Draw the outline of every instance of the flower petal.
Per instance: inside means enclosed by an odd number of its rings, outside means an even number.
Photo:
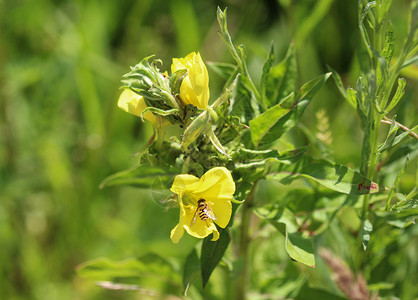
[[[179,97],[184,105],[191,104],[197,107],[202,109],[206,109],[208,104],[209,96],[209,78],[207,70],[205,65],[199,53],[192,52],[184,58],[173,58],[173,62],[171,68],[173,73],[180,69],[187,69],[188,73],[181,84]]]
[[[219,239],[220,234],[219,234],[218,230],[214,231],[213,232],[213,236],[211,240],[211,241],[215,241]]]
[[[170,239],[171,239],[173,243],[178,243],[184,234],[184,222],[186,214],[186,213],[182,200],[182,193],[179,193],[178,198],[179,205],[180,209],[179,223],[173,228],[170,235]]]
[[[184,229],[182,225],[182,224],[179,223],[173,228],[170,235],[170,239],[171,239],[173,243],[178,243],[180,239],[181,239],[184,234]]]
[[[175,177],[173,184],[170,190],[174,193],[179,195],[184,193],[187,192],[193,191],[196,187],[199,181],[199,178],[192,175],[186,174],[180,174]]]
[[[217,218],[214,222],[219,226],[224,229],[228,224],[231,217],[232,211],[232,206],[231,202],[232,201],[219,199],[218,201],[213,202],[209,200],[207,201],[208,203],[211,207],[213,212]]]
[[[211,169],[204,174],[200,180],[198,185],[194,191],[194,193],[199,195],[202,198],[214,202],[218,199],[231,200],[235,191],[235,183],[229,170],[224,167],[216,167]]]
[[[140,117],[142,112],[144,111],[147,106],[142,96],[139,95],[129,89],[124,89],[118,100],[118,107],[123,110],[127,112],[135,115]],[[155,124],[156,122],[156,116],[149,111],[149,112],[144,113],[143,118]]]

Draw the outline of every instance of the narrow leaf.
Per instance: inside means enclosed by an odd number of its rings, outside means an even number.
[[[394,96],[393,97],[387,108],[385,108],[386,113],[387,112],[390,112],[399,102],[404,94],[405,93],[406,81],[404,78],[399,78],[398,81],[398,86]]]
[[[174,95],[178,95],[180,92],[180,87],[184,78],[186,77],[188,73],[187,69],[180,69],[173,73],[170,78],[170,83],[171,91]]]
[[[303,85],[296,95],[293,93],[276,105],[272,107],[262,114],[250,121],[251,137],[254,144],[257,147],[270,145],[279,138],[283,134],[295,126],[314,95],[329,77],[332,73],[327,73]]]
[[[174,178],[177,174],[177,172],[168,172],[160,168],[142,165],[138,165],[130,169],[116,173],[104,179],[99,186],[100,189],[111,186],[118,185],[130,185],[143,188],[151,188],[160,189],[169,188]]]
[[[337,87],[341,94],[344,98],[347,98],[347,93],[343,85],[342,79],[341,78],[337,71],[335,71],[332,67],[328,66],[327,67],[330,72],[332,72],[332,76]]]
[[[188,146],[196,140],[207,125],[209,120],[209,114],[207,111],[203,111],[200,115],[195,118],[192,122],[185,130],[182,139],[182,143],[181,145],[182,149],[187,149]]]
[[[154,253],[149,253],[137,258],[131,258],[120,261],[113,261],[107,258],[100,258],[88,261],[82,264],[77,267],[77,273],[83,277],[98,280],[129,279],[134,278],[141,279],[145,279],[152,277],[165,280],[167,282],[174,282],[179,281],[180,278],[174,270],[173,266],[164,258]]]
[[[149,111],[151,111],[153,114],[161,116],[165,116],[174,115],[178,113],[178,109],[173,109],[165,110],[153,107],[146,107],[142,113],[141,114],[141,119],[145,113]]]
[[[382,145],[379,146],[378,151],[380,153],[381,153],[391,147],[394,139],[395,139],[397,131],[399,128],[395,121],[395,116],[392,120],[391,125],[387,134],[385,141]]]
[[[403,165],[397,173],[396,176],[395,180],[392,187],[389,192],[385,208],[387,210],[389,210],[390,203],[395,192],[398,188],[400,183],[400,181],[405,172],[405,170],[409,162],[409,156],[408,154],[405,158],[405,161]]]
[[[221,153],[228,156],[225,149],[215,134],[213,130],[212,124],[211,126],[210,124],[206,127],[205,132],[206,134],[209,138],[213,146]]]
[[[222,258],[231,240],[228,229],[219,229],[220,235],[219,239],[216,241],[210,241],[211,237],[206,237],[203,241],[202,245],[201,258],[200,262],[201,264],[201,272],[203,284],[203,287],[205,287],[208,281],[211,274]]]
[[[272,160],[269,161],[269,166],[267,166],[269,174],[267,179],[275,179],[287,184],[300,177],[305,177],[314,180],[325,187],[338,192],[353,195],[359,195],[371,193],[377,193],[386,189],[364,177],[358,172],[352,170],[345,166],[340,165],[324,160],[319,160],[313,159],[305,155],[301,160],[300,158],[293,164],[285,164]]]
[[[266,91],[268,83],[270,76],[271,70],[275,60],[274,50],[274,46],[272,42],[271,46],[270,51],[266,60],[263,66],[263,70],[260,82],[260,86],[261,94],[263,98],[263,103],[267,105],[266,96]]]
[[[357,110],[357,95],[356,97],[357,91],[351,88],[348,88],[347,91],[347,98],[346,98],[349,103],[353,108]]]
[[[256,210],[257,215],[268,221],[280,232],[286,237],[285,246],[290,257],[296,261],[303,263],[311,267],[315,267],[315,261],[314,252],[312,246],[312,242],[310,239],[304,238],[299,230],[299,225],[293,212],[286,208],[280,207],[267,207]]]
[[[387,31],[385,37],[385,43],[384,48],[382,51],[382,55],[385,59],[388,66],[389,65],[393,55],[394,49],[394,39],[395,41],[394,35],[394,31],[392,23],[389,20]]]
[[[186,260],[184,267],[183,276],[183,283],[184,295],[187,296],[187,292],[190,287],[200,276],[200,262],[195,248],[194,247],[187,257]]]
[[[373,226],[369,220],[367,219],[365,219],[362,225],[362,228],[360,232],[360,236],[362,241],[363,249],[366,250],[369,242],[370,240],[371,233],[373,230]]]
[[[291,258],[297,261],[314,268],[315,266],[315,259],[311,241],[302,237],[301,233],[299,232],[290,233],[286,230],[286,248],[287,252]]]

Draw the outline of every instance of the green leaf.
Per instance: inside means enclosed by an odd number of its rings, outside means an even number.
[[[363,249],[366,250],[369,242],[371,233],[373,230],[373,226],[369,220],[367,219],[365,219],[362,225],[362,228],[360,232],[361,242],[362,240]]]
[[[415,139],[409,142],[400,144],[396,149],[396,151],[392,151],[388,152],[388,155],[383,164],[380,172],[382,176],[390,176],[397,173],[403,166],[405,162],[405,158],[408,154],[411,161],[418,157],[418,144]]]
[[[244,45],[234,45],[231,38],[227,28],[227,19],[226,8],[223,12],[218,6],[217,13],[217,19],[219,24],[220,30],[219,35],[224,41],[233,57],[238,65],[238,69],[241,74],[240,79],[247,90],[251,92],[251,96],[250,101],[251,108],[256,115],[260,114],[259,113],[258,105],[261,100],[259,90],[255,86],[249,75],[247,66],[246,61],[246,51]]]
[[[142,165],[138,165],[130,169],[124,171],[118,172],[104,179],[99,186],[100,189],[111,186],[118,185],[131,185],[137,187],[144,188],[148,188],[163,189],[171,187],[174,178],[178,172],[172,171],[167,172],[161,168]]]
[[[263,66],[263,70],[260,82],[260,86],[261,94],[263,98],[263,103],[266,104],[267,102],[266,96],[266,92],[270,75],[271,70],[275,59],[274,50],[274,46],[272,42],[269,54]]]
[[[395,192],[398,188],[400,183],[401,178],[404,174],[406,168],[409,162],[409,156],[408,154],[405,158],[405,161],[401,169],[397,172],[395,180],[391,189],[390,189],[386,204],[385,208],[387,209],[385,210],[389,210],[390,203],[393,196]]]
[[[143,274],[146,269],[145,265],[136,259],[132,258],[121,261],[115,262],[107,258],[98,258],[86,262],[82,264],[77,267],[77,273],[81,276],[87,278],[91,278],[97,280],[107,280],[119,277],[119,278],[130,277],[139,277]]]
[[[270,107],[279,103],[282,99],[286,97],[296,89],[297,72],[297,68],[296,57],[294,48],[293,44],[291,44],[284,59],[279,63],[272,68],[269,75],[264,97],[265,101],[268,105]]]
[[[211,124],[209,124],[205,129],[205,133],[209,138],[212,144],[218,151],[224,155],[229,156],[226,152],[225,148],[223,146],[215,134],[213,130],[213,128]]]
[[[178,95],[180,92],[180,87],[184,78],[186,77],[188,73],[187,69],[180,69],[173,73],[170,78],[170,83],[171,91],[174,95]]]
[[[178,113],[178,109],[173,109],[165,110],[154,107],[146,107],[141,114],[141,118],[143,119],[143,115],[147,112],[150,111],[155,115],[164,116],[175,115]]]
[[[271,145],[274,142],[283,134],[295,126],[314,95],[329,77],[332,73],[327,73],[307,83],[300,89],[296,95],[293,93],[276,105],[270,108],[265,112],[254,119],[250,121],[251,138],[256,147],[263,147]]]
[[[204,130],[208,123],[209,119],[209,114],[207,111],[203,111],[200,115],[197,116],[185,130],[183,134],[181,146],[183,150],[185,149],[198,138],[202,131]]]
[[[315,267],[315,259],[311,240],[303,237],[299,231],[299,226],[294,213],[285,207],[267,207],[259,209],[256,212],[260,217],[268,221],[279,231],[286,237],[285,246],[288,253],[291,258],[297,261],[305,264],[311,267]]]
[[[394,96],[393,97],[387,108],[385,108],[386,113],[387,112],[390,112],[399,102],[404,94],[405,93],[406,81],[404,78],[399,78],[398,81],[398,86]]]
[[[295,260],[311,267],[315,268],[315,259],[311,241],[302,237],[301,233],[298,232],[290,233],[286,230],[286,249],[290,257]]]
[[[291,108],[285,108],[278,104],[270,108],[265,112],[254,119],[250,121],[250,125],[251,137],[254,144],[257,147],[269,146],[279,138],[287,131],[296,125],[297,120],[299,119],[308,104],[308,101],[295,101],[295,106]],[[294,94],[292,93],[290,97],[294,100]]]
[[[330,71],[332,74],[332,76],[337,87],[341,94],[344,98],[347,98],[347,93],[343,85],[342,79],[341,78],[337,71],[336,71],[331,67],[327,65],[328,71]]]
[[[396,133],[399,127],[397,124],[396,127],[392,129],[393,128],[391,128],[386,140],[385,141],[378,149],[379,153],[390,150],[391,149],[395,146],[401,142],[412,132],[418,128],[418,125],[396,136]]]
[[[228,229],[219,229],[220,235],[219,239],[216,241],[210,241],[211,236],[207,237],[203,240],[202,246],[201,257],[200,264],[201,262],[201,273],[202,277],[203,287],[205,287],[208,281],[211,274],[222,258],[231,240]]]
[[[143,280],[148,282],[150,278],[161,280],[171,283],[180,283],[180,277],[169,262],[159,255],[153,253],[149,253],[138,258],[131,258],[120,261],[113,261],[107,258],[100,258],[88,261],[78,266],[77,271],[78,275],[95,280],[112,280],[116,279],[119,281],[126,279],[123,281],[137,279],[135,282],[139,280]]]
[[[392,120],[391,125],[388,132],[384,143],[378,147],[378,152],[381,153],[391,147],[396,136],[397,131],[399,128],[395,121],[395,116]]]
[[[357,110],[357,95],[356,97],[357,91],[351,88],[348,88],[347,91],[347,98],[346,98],[349,103],[353,108]]]
[[[243,81],[246,80],[241,75],[238,79],[236,88],[231,99],[230,98],[231,114],[239,117],[244,123],[248,124],[254,117],[254,113],[252,107],[251,101],[252,97],[251,93],[245,85]]]
[[[409,199],[411,200],[399,201],[391,206],[390,210],[392,211],[396,211],[398,213],[405,211],[412,210],[410,209],[415,209],[414,214],[418,214],[418,208],[417,210],[418,204],[418,199]]]
[[[376,193],[385,190],[385,188],[377,184],[362,176],[359,172],[351,170],[350,168],[321,159],[319,160],[313,159],[307,156],[303,156],[303,159],[296,157],[294,164],[285,164],[271,159],[266,167],[269,173],[267,179],[279,180],[283,183],[287,184],[300,177],[305,177],[311,179],[332,190],[342,193],[353,195],[359,195],[371,193]]]
[[[236,137],[241,135],[247,130],[248,132],[249,127],[244,124],[241,123],[239,118],[236,116],[229,116],[224,119],[222,130],[219,134],[218,137],[221,144],[226,144],[230,142],[236,138]]]
[[[187,292],[190,287],[200,276],[200,261],[198,257],[197,252],[195,248],[194,247],[187,257],[186,260],[184,267],[183,276],[183,283],[184,295],[187,296]]]
[[[223,104],[229,99],[230,99],[230,96],[236,88],[239,76],[240,75],[237,75],[232,83],[228,86],[227,87],[218,99],[216,99],[210,107],[210,109],[215,109]]]
[[[217,19],[219,24],[220,30],[219,36],[220,34],[220,36],[224,41],[231,53],[233,57],[236,61],[240,69],[243,69],[243,65],[245,64],[242,59],[238,52],[236,47],[233,43],[227,28],[227,13],[226,15],[227,8],[223,12],[218,6],[217,11]]]
[[[394,49],[394,39],[395,41],[394,35],[394,31],[392,23],[389,20],[387,31],[385,37],[385,43],[384,47],[382,51],[382,55],[385,59],[388,66],[389,65],[393,55]]]
[[[416,56],[413,56],[405,61],[403,65],[401,66],[401,70],[402,69],[412,64],[415,64],[418,60],[418,55],[414,55]]]

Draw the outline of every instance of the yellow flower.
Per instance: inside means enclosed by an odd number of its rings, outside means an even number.
[[[207,70],[205,65],[199,53],[192,52],[184,58],[173,58],[173,62],[171,67],[172,73],[178,70],[183,69],[187,69],[188,73],[186,77],[183,80],[180,88],[180,92],[179,96],[181,101],[183,105],[191,104],[197,107],[202,109],[206,109],[208,104],[209,96],[209,79]]]
[[[147,106],[143,97],[137,94],[129,89],[124,89],[118,100],[118,107],[123,110],[127,112],[135,115],[140,117],[142,112],[144,111]],[[151,122],[155,125],[157,122],[157,118],[152,112],[148,111],[143,116],[143,118]]]
[[[192,175],[186,174],[177,175],[171,188],[172,192],[178,195],[178,200],[180,208],[180,218],[179,222],[171,232],[170,238],[174,243],[178,243],[184,233],[184,229],[189,234],[197,238],[203,238],[213,233],[212,241],[219,239],[219,233],[214,222],[223,229],[227,226],[231,217],[232,209],[231,201],[235,190],[235,184],[229,170],[223,167],[215,167],[206,172],[200,179]]]

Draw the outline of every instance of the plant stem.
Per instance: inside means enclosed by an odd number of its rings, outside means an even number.
[[[377,155],[378,141],[381,121],[382,117],[375,109],[372,115],[373,121],[370,134],[371,138],[370,153],[369,161],[367,167],[367,174],[366,178],[370,179],[372,181],[376,181],[376,171]],[[366,194],[364,198],[362,212],[362,220],[364,221],[368,216],[370,198],[370,194]]]
[[[250,264],[249,247],[251,240],[250,232],[249,231],[251,223],[252,212],[251,211],[254,204],[254,198],[257,181],[253,185],[242,206],[242,217],[240,229],[239,252],[239,260],[242,262],[243,268],[241,276],[238,280],[237,285],[237,289],[236,300],[243,300],[247,299],[247,289],[249,282],[250,268]]]

